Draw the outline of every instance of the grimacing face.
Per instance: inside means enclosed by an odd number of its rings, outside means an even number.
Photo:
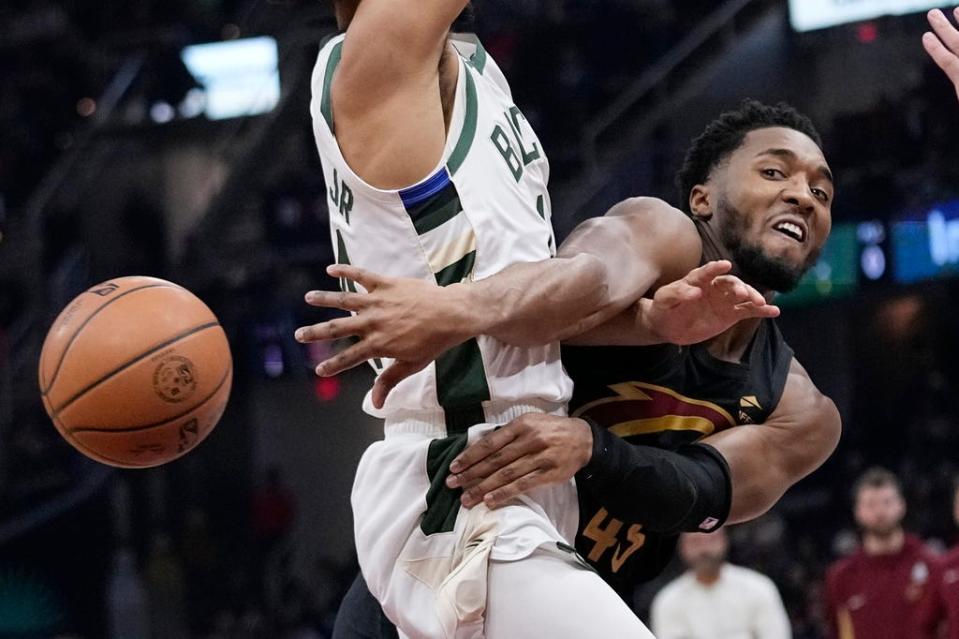
[[[861,488],[856,496],[854,514],[856,522],[864,532],[880,537],[887,537],[899,530],[906,511],[905,501],[895,485],[883,485],[881,486],[865,486]]]
[[[714,170],[707,183],[694,189],[690,199],[694,214],[710,214],[745,281],[763,290],[785,291],[792,288],[806,271],[814,265],[831,231],[831,209],[834,193],[832,174],[820,148],[807,135],[787,127],[769,127],[748,132],[742,145]]]

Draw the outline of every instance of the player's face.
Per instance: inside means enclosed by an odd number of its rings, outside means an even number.
[[[713,571],[719,568],[725,560],[728,548],[728,541],[724,531],[707,534],[701,533],[687,533],[682,535],[680,541],[680,553],[684,562],[693,571]]]
[[[875,487],[863,487],[859,492],[856,498],[855,511],[855,520],[864,532],[881,537],[888,536],[898,531],[905,514],[905,502],[897,488],[891,485]]]
[[[713,208],[721,239],[729,250],[741,276],[749,283],[763,290],[788,291],[796,285],[807,270],[815,264],[831,229],[831,208],[834,192],[831,174],[822,152],[811,138],[790,128],[772,127],[748,132],[742,146],[732,154],[717,177],[718,196]]]

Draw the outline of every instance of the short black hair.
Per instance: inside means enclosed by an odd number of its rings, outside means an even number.
[[[902,486],[897,476],[889,470],[878,466],[870,468],[866,471],[858,478],[853,487],[853,499],[857,499],[861,491],[866,488],[879,488],[890,486],[896,489],[898,493],[902,496],[903,492]]]
[[[822,149],[822,140],[811,120],[786,103],[769,106],[751,98],[743,101],[738,109],[725,112],[707,126],[703,133],[693,140],[686,154],[682,167],[676,177],[676,185],[679,191],[681,209],[690,214],[689,196],[694,187],[707,181],[713,170],[742,145],[747,134],[753,130],[770,127],[783,127],[793,129],[809,137]]]

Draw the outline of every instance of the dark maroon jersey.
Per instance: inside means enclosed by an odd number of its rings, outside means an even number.
[[[937,558],[919,539],[908,535],[900,552],[889,555],[870,556],[860,550],[853,555],[834,564],[827,573],[824,595],[827,623],[831,639],[933,639],[923,627],[922,618],[932,592],[931,584]]]
[[[944,625],[949,631],[944,635],[949,639],[959,639],[959,545],[940,560],[934,568],[930,585],[931,593],[927,600],[923,616],[923,626],[930,636],[939,636],[934,633]]]

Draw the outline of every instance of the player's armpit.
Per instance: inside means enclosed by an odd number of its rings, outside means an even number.
[[[382,189],[403,189],[428,177],[440,161],[447,138],[447,116],[451,114],[456,85],[464,81],[459,58],[447,44],[447,36],[453,21],[466,5],[466,0],[424,0],[411,3],[400,0],[363,0],[358,6],[342,42],[335,44],[324,72],[324,85],[330,89],[330,123],[343,156],[353,171],[369,184]],[[314,92],[325,89],[316,84]]]
[[[750,520],[768,511],[791,486],[819,467],[837,447],[841,431],[841,418],[833,402],[816,388],[802,366],[793,359],[783,395],[775,411],[765,423],[751,426],[741,426],[724,431],[703,440],[721,453],[728,463],[732,480],[732,505],[728,521],[734,523]]]
[[[426,69],[434,73],[439,56],[453,22],[468,4],[467,0],[419,0],[414,6],[403,0],[362,0],[348,25],[340,67],[347,76],[358,70],[368,80],[382,79],[387,82],[402,83],[404,75]],[[366,92],[377,93],[378,86],[366,86]]]

